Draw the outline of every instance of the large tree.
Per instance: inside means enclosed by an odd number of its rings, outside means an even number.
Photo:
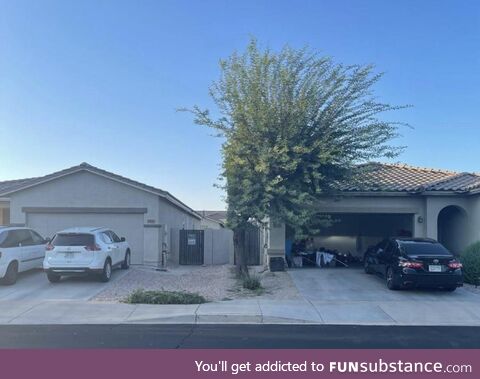
[[[243,235],[245,227],[253,220],[261,222],[267,218],[293,226],[297,233],[307,233],[322,224],[322,220],[316,220],[321,196],[336,190],[334,185],[351,177],[353,167],[358,163],[385,157],[391,158],[398,154],[399,148],[391,145],[391,141],[397,134],[397,124],[378,117],[382,113],[400,108],[380,102],[373,96],[372,87],[383,75],[373,72],[373,66],[346,66],[334,63],[331,58],[319,56],[307,49],[296,50],[287,46],[278,52],[260,48],[255,40],[251,40],[245,52],[232,54],[229,58],[220,62],[221,76],[210,88],[210,94],[216,104],[218,117],[213,117],[209,111],[196,106],[190,110],[195,114],[195,123],[213,128],[225,139],[222,147],[223,161],[223,172],[228,208],[228,224],[234,229],[237,263],[243,264]]]

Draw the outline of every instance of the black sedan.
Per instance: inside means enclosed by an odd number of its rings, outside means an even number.
[[[452,291],[463,285],[462,264],[441,244],[433,239],[417,238],[391,238],[383,241],[374,247],[367,250],[364,259],[365,272],[369,274],[378,274],[385,278],[387,287],[392,290],[397,290],[403,288],[420,287],[441,288],[448,291]]]

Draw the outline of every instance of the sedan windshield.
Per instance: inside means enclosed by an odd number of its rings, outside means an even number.
[[[407,255],[452,255],[444,246],[439,243],[426,242],[414,241],[401,241],[399,245],[401,250]]]
[[[80,233],[68,233],[63,234],[57,234],[52,241],[52,245],[57,246],[89,246],[94,244],[94,236],[90,234]]]

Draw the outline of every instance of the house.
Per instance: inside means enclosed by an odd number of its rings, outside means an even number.
[[[197,210],[196,212],[202,216],[201,224],[202,228],[209,229],[220,229],[225,227],[226,221],[226,211],[215,211]]]
[[[387,236],[401,236],[426,237],[437,239],[453,252],[458,254],[469,244],[480,239],[480,174],[472,173],[462,173],[397,164],[368,163],[357,167],[356,173],[348,183],[338,183],[334,195],[326,196],[318,203],[318,213],[331,217],[331,226],[323,228],[318,234],[312,235],[314,246],[332,249],[358,256],[362,256],[367,247],[376,243]],[[270,225],[265,236],[264,262],[267,263],[271,257],[284,257],[286,241],[292,238],[289,227],[282,223]]]
[[[41,177],[26,179],[0,182],[0,223],[32,227],[45,237],[52,237],[55,232],[67,228],[77,226],[103,226],[111,228],[120,235],[126,237],[132,248],[132,264],[158,264],[162,250],[168,251],[170,244],[171,229],[199,229],[202,217],[195,211],[166,191],[138,182],[84,163],[73,167]]]

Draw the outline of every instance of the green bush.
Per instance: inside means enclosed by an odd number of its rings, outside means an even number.
[[[480,284],[480,241],[467,247],[460,257],[463,267],[464,278],[467,283],[478,285]]]
[[[130,294],[125,301],[126,303],[135,304],[198,304],[205,303],[206,299],[202,296],[197,294],[184,292],[158,291],[146,291],[142,289],[139,289]]]
[[[262,288],[260,279],[258,276],[254,275],[245,275],[242,279],[242,284],[244,288],[251,290],[258,290]]]

